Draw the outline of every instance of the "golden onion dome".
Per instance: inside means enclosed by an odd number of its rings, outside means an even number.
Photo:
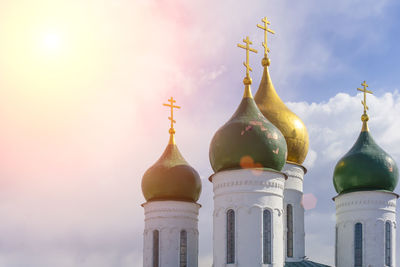
[[[142,191],[146,201],[165,200],[169,200],[193,202],[196,203],[200,196],[201,190],[201,180],[197,171],[188,164],[181,154],[175,142],[172,134],[171,133],[170,141],[162,155],[157,162],[146,171],[142,179]]]
[[[202,186],[200,177],[196,170],[188,164],[181,154],[176,144],[174,136],[175,134],[174,123],[176,122],[174,119],[174,108],[180,109],[180,106],[175,105],[176,101],[171,97],[168,101],[171,103],[162,105],[169,107],[171,111],[171,116],[167,118],[171,121],[171,126],[169,131],[170,139],[168,144],[164,152],[155,164],[148,169],[143,176],[142,181],[142,191],[146,201],[169,200],[184,201],[196,203],[200,196]]]
[[[263,67],[264,67],[262,79],[258,90],[255,95],[254,99],[263,115],[277,127],[282,133],[286,139],[288,156],[286,161],[298,164],[302,164],[304,161],[308,152],[309,140],[307,129],[301,119],[286,106],[280,98],[275,89],[270,76],[268,67],[270,64],[269,58],[265,57],[262,62]]]

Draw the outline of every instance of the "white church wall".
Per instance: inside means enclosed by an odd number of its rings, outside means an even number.
[[[305,238],[304,215],[304,208],[302,204],[303,192],[303,182],[305,171],[304,167],[296,164],[286,163],[282,171],[289,177],[285,182],[284,199],[284,245],[284,253],[286,261],[291,261],[295,262],[303,260],[305,256]],[[292,205],[293,209],[293,257],[288,257],[286,243],[287,245],[287,211],[286,209],[288,204]]]
[[[153,201],[143,204],[145,215],[144,245],[143,250],[143,267],[153,267],[153,234],[154,230],[159,230],[159,258],[160,266],[166,267],[173,266],[179,266],[180,248],[180,235],[182,230],[187,231],[187,266],[198,267],[198,214],[200,205],[195,203],[179,201]]]
[[[353,192],[340,195],[335,198],[336,211],[337,242],[336,246],[337,252],[336,258],[337,262],[336,267],[346,267],[355,265],[355,223],[362,223],[362,266],[371,267],[389,266],[385,264],[385,224],[388,220],[392,226],[391,237],[391,266],[396,266],[395,250],[396,230],[396,207],[397,195],[393,193],[377,191],[361,191],[357,192]]]
[[[245,169],[218,172],[212,177],[214,196],[213,247],[214,251],[213,255],[214,267],[229,266],[245,267],[252,266],[268,266],[281,267],[284,265],[283,244],[283,194],[285,177],[282,173],[271,171],[266,171]],[[263,264],[263,212],[266,208],[271,211],[272,219],[272,259],[271,264]],[[235,212],[235,263],[231,264],[227,264],[227,211],[232,208]]]

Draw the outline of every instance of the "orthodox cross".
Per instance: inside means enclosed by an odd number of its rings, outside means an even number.
[[[361,102],[364,107],[364,112],[366,115],[366,111],[368,110],[368,107],[366,103],[366,97],[367,93],[372,94],[373,94],[372,91],[367,90],[368,84],[367,85],[365,80],[361,85],[363,86],[363,89],[357,88],[357,90],[363,92],[364,96],[364,100],[362,101]]]
[[[173,104],[177,102],[172,98],[174,97],[172,97],[167,101],[171,103],[169,104],[162,104],[165,106],[170,107],[171,115],[171,116],[167,118],[171,121],[171,127],[169,131],[170,134],[175,134],[174,125],[174,123],[176,123],[173,116],[174,108],[179,109],[182,107],[178,106],[177,106]]]
[[[237,44],[238,47],[246,50],[246,62],[243,63],[246,68],[246,78],[250,79],[249,72],[253,70],[252,69],[249,64],[249,51],[256,53],[257,53],[257,50],[250,48],[250,45],[253,44],[249,39],[248,35],[245,40],[244,38],[243,41],[247,45],[245,46],[241,44]]]
[[[263,30],[264,30],[265,34],[264,38],[264,42],[262,44],[265,50],[265,56],[267,56],[267,52],[268,53],[270,52],[270,48],[269,50],[267,43],[268,32],[272,34],[276,34],[274,33],[276,32],[268,28],[268,25],[270,25],[270,21],[268,21],[267,17],[264,17],[262,20],[263,23],[264,21],[264,26],[257,24],[257,27]]]

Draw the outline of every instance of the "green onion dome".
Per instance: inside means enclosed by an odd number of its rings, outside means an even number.
[[[334,171],[333,180],[336,191],[340,194],[354,191],[375,190],[383,190],[393,192],[398,182],[398,168],[393,158],[375,143],[367,127],[368,116],[364,113],[362,118],[363,122],[363,128],[356,142],[347,154],[344,155],[337,164]]]
[[[142,179],[142,191],[146,201],[163,200],[173,200],[195,202],[199,199],[201,191],[201,181],[198,172],[188,164],[179,151],[174,139],[173,133],[171,133],[170,141],[164,152],[157,162],[146,171]]]
[[[229,169],[252,168],[269,168],[280,172],[285,163],[287,155],[287,147],[284,136],[273,124],[264,117],[258,108],[252,96],[250,88],[251,81],[245,79],[245,92],[242,101],[234,114],[215,134],[210,144],[209,157],[212,168],[216,172]]]

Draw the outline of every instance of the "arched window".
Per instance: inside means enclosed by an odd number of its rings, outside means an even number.
[[[385,224],[385,265],[388,266],[392,266],[391,251],[392,253],[391,238],[391,226],[390,222],[387,221]]]
[[[184,230],[183,229],[180,233],[180,267],[187,267],[187,232]]]
[[[338,227],[336,224],[335,231],[335,266],[339,265],[338,264]]]
[[[363,241],[362,224],[360,223],[356,223],[355,226],[354,243],[355,261],[355,267],[362,267],[363,248],[362,241]]]
[[[264,210],[263,213],[263,263],[266,264],[271,264],[272,262],[272,223],[271,212],[268,210]]]
[[[235,261],[235,212],[231,209],[227,211],[227,263],[234,263]]]
[[[287,257],[293,257],[293,209],[291,204],[288,204],[287,207]]]
[[[153,233],[153,267],[159,267],[159,232],[158,230],[154,230]]]

